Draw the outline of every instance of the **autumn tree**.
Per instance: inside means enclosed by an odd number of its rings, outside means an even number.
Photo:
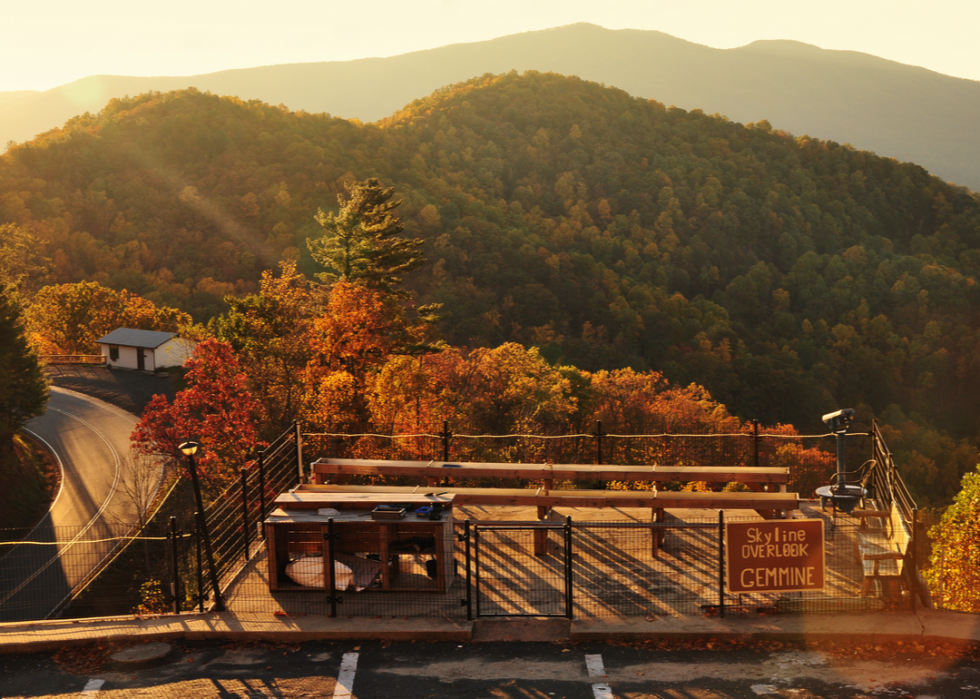
[[[323,428],[340,429],[366,426],[368,418],[364,395],[365,382],[369,374],[382,364],[394,350],[411,335],[400,313],[392,312],[390,297],[379,291],[341,280],[331,288],[325,312],[313,321],[309,337],[312,356],[304,374],[306,417]]]
[[[172,404],[162,395],[155,395],[148,404],[130,437],[135,454],[162,455],[175,463],[179,458],[178,445],[192,438],[203,446],[196,459],[202,475],[214,485],[223,485],[251,461],[256,448],[262,446],[255,420],[261,409],[248,389],[245,375],[241,371],[236,357],[230,345],[211,339],[197,345],[193,357],[187,362],[186,389],[178,392]]]
[[[561,369],[549,365],[535,348],[526,349],[515,343],[508,343],[496,348],[479,348],[465,353],[453,347],[437,355],[418,358],[394,357],[372,376],[368,392],[368,401],[376,424],[395,431],[436,431],[444,418],[469,431],[498,433],[523,432],[553,433],[564,431],[577,405],[568,377]]]
[[[339,211],[328,213],[319,208],[314,220],[326,231],[322,237],[307,241],[313,260],[326,267],[326,271],[317,275],[324,282],[346,281],[401,295],[406,293],[398,288],[402,280],[400,275],[418,268],[424,264],[420,249],[425,241],[421,239],[405,238],[400,235],[404,229],[396,210],[402,201],[391,201],[394,188],[386,188],[374,177],[361,182],[347,183],[343,194],[338,195]]]
[[[310,340],[311,327],[321,305],[318,295],[303,275],[297,272],[294,262],[283,262],[278,278],[270,270],[263,273],[259,293],[243,297],[225,297],[231,310],[210,322],[210,328],[217,339],[229,343],[236,353],[252,394],[260,405],[264,416],[262,423],[264,435],[270,439],[285,430],[299,414],[302,406],[303,371],[313,355],[313,345]]]
[[[21,303],[28,302],[33,295],[48,276],[47,270],[50,262],[43,254],[36,236],[30,229],[13,224],[0,224],[0,283],[11,288]]]
[[[30,419],[45,413],[48,397],[48,382],[39,364],[37,355],[28,345],[21,316],[21,309],[10,288],[0,285],[0,363],[3,367],[0,377],[0,449],[6,449],[10,446],[14,433]]]
[[[191,316],[174,308],[157,306],[152,302],[126,290],[117,291],[103,286],[96,282],[78,282],[80,283],[45,286],[38,291],[26,314],[29,340],[44,354],[94,354],[99,351],[95,341],[119,327],[149,330],[180,332],[191,325]]]
[[[964,475],[961,489],[936,526],[930,532],[930,537],[933,541],[931,567],[925,572],[933,597],[941,608],[974,613],[980,612],[980,466],[978,470]]]

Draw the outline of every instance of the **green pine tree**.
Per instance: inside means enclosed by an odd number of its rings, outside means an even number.
[[[20,306],[16,301],[13,289],[6,285],[0,285],[0,361],[4,369],[0,373],[0,445],[8,446],[14,435],[28,420],[45,412],[48,399],[48,381],[39,363],[37,354],[29,347],[25,335]]]
[[[420,251],[424,240],[404,238],[400,235],[403,230],[400,219],[395,211],[402,201],[391,201],[394,190],[383,186],[375,177],[364,181],[346,185],[344,194],[338,195],[340,206],[338,213],[326,213],[319,209],[315,219],[326,232],[322,238],[308,240],[308,246],[314,260],[328,270],[317,275],[320,280],[328,283],[343,280],[406,297],[407,293],[397,288],[402,280],[400,275],[420,267],[426,262]]]

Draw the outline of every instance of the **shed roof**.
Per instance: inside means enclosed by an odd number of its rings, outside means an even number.
[[[177,337],[176,333],[136,329],[124,328],[118,328],[97,341],[98,344],[118,345],[141,348],[154,349],[162,345],[172,338]]]

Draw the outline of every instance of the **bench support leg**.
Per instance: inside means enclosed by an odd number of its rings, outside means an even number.
[[[655,559],[659,554],[659,550],[662,546],[664,541],[664,535],[663,530],[656,528],[651,528],[651,535],[652,554]],[[661,508],[651,508],[652,521],[656,523],[661,523],[665,521],[665,511]]]
[[[543,529],[534,531],[534,555],[540,557],[548,556],[548,530]],[[550,514],[550,508],[546,506],[538,506],[537,511],[538,521],[548,521]]]

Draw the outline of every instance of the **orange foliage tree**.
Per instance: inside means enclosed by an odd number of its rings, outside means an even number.
[[[514,343],[506,343],[494,349],[481,348],[465,353],[454,347],[439,354],[415,358],[397,357],[386,363],[372,378],[369,385],[368,403],[373,421],[387,431],[438,431],[443,420],[450,420],[461,429],[499,434],[526,432],[549,434],[564,432],[576,406],[570,383],[560,370],[548,364],[534,348],[528,350]]]
[[[409,316],[409,307],[388,293],[341,280],[331,287],[324,312],[312,322],[309,338],[311,356],[303,374],[304,394],[304,419],[321,428],[329,430],[364,429],[371,423],[365,391],[371,375],[392,355],[401,355],[427,352],[434,345],[425,339],[432,327],[424,320],[416,321]]]
[[[113,330],[122,327],[150,330],[181,332],[189,328],[192,321],[188,314],[170,307],[158,307],[152,302],[126,290],[117,291],[100,285],[96,282],[81,282],[73,284],[47,286],[40,289],[25,313],[29,339],[41,354],[98,354],[97,340]]]
[[[305,277],[296,271],[294,262],[282,262],[279,277],[267,270],[263,273],[259,293],[241,298],[225,297],[230,309],[228,313],[211,321],[209,327],[218,339],[229,343],[235,351],[247,379],[250,391],[261,407],[263,431],[269,439],[285,430],[301,412],[303,393],[303,372],[313,353],[310,333],[318,307],[317,294]]]

